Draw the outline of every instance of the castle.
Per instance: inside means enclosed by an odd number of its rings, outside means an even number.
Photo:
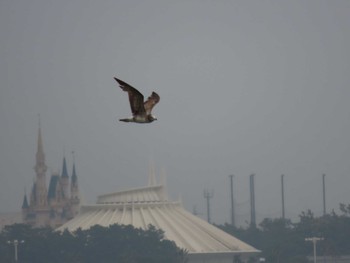
[[[45,155],[43,150],[43,146],[40,123],[39,121],[38,139],[37,144],[36,163],[34,168],[36,175],[29,198],[29,203],[25,192],[22,207],[22,214],[23,222],[31,225],[35,227],[48,226],[55,228],[63,224],[79,213],[80,202],[77,176],[75,167],[75,163],[73,163],[72,175],[69,181],[65,156],[63,160],[62,174],[54,173],[51,176],[48,188],[46,182],[46,175],[47,167],[45,163]]]

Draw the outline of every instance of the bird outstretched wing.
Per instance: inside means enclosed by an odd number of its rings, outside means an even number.
[[[134,115],[144,114],[146,111],[145,112],[144,100],[144,96],[136,89],[130,85],[120,79],[114,78],[119,84],[122,90],[128,92],[129,100],[132,113]]]
[[[147,100],[144,103],[144,107],[147,115],[151,114],[151,112],[153,108],[160,100],[160,98],[158,94],[154,92],[152,92],[151,96],[149,96]]]

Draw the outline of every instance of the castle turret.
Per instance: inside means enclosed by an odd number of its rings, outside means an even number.
[[[78,184],[78,180],[75,167],[75,163],[73,163],[73,169],[71,179],[71,196],[72,212],[73,216],[77,215],[79,211],[80,203],[79,193]]]
[[[64,200],[69,198],[69,176],[67,171],[66,160],[64,156],[63,161],[63,165],[62,169],[61,180],[63,191]]]
[[[49,204],[50,210],[49,212],[50,224],[52,227],[56,227],[62,224],[66,221],[66,218],[61,216],[65,208],[69,205],[67,201],[64,196],[64,194],[62,182],[62,177],[58,174],[60,173],[53,173],[50,179],[48,195]]]
[[[25,193],[22,205],[22,209],[28,209],[29,208],[29,204],[28,203],[26,194]]]
[[[60,177],[58,173],[53,173],[50,179],[48,195],[48,199],[50,206],[57,205],[57,204],[62,206],[62,204],[61,204],[64,198],[64,194],[63,189],[61,182]]]
[[[23,221],[24,223],[26,219],[28,214],[29,208],[29,204],[28,202],[26,192],[24,195],[22,206],[22,215]]]
[[[36,175],[35,189],[34,196],[35,201],[37,206],[43,207],[47,206],[47,192],[46,179],[46,175],[47,167],[45,163],[45,155],[43,149],[42,137],[41,132],[40,119],[39,121],[38,139],[37,143],[36,164],[34,168]]]

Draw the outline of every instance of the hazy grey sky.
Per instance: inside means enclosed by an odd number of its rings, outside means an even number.
[[[350,84],[350,0],[242,1],[104,1],[0,0],[0,212],[20,211],[25,186],[29,194],[35,174],[33,169],[37,144],[38,116],[40,112],[45,153],[48,167],[47,182],[52,171],[60,170],[64,152],[71,172],[72,160],[71,151],[75,150],[76,166],[81,190],[86,202],[95,203],[96,195],[147,185],[150,160],[154,160],[158,174],[164,168],[167,178],[169,196],[174,200],[181,194],[185,208],[191,211],[194,205],[205,218],[206,208],[202,189],[213,189],[212,210],[212,222],[223,223],[230,220],[229,185],[228,174],[234,174],[237,221],[249,220],[249,174],[255,173],[256,205],[258,221],[266,217],[279,217],[281,213],[280,175],[285,174],[286,216],[296,219],[300,212],[310,209],[317,215],[322,214],[322,174],[326,173],[327,209],[338,209],[338,203],[350,203]],[[134,86],[147,96],[154,90],[160,94],[161,102],[153,109],[158,121],[148,125],[126,124],[116,120],[130,115],[127,95],[115,84],[114,75]]]

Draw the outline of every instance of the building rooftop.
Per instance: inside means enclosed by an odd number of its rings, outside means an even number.
[[[77,228],[88,229],[94,225],[108,226],[113,224],[132,225],[137,228],[147,229],[150,224],[164,231],[165,238],[173,241],[180,247],[187,250],[190,254],[201,253],[239,254],[244,253],[256,253],[260,251],[234,237],[185,210],[180,202],[176,201],[168,201],[164,186],[162,185],[152,185],[150,186],[106,194],[98,196],[97,204],[82,206],[79,214],[74,218],[57,229],[61,231],[67,229],[74,232]]]

